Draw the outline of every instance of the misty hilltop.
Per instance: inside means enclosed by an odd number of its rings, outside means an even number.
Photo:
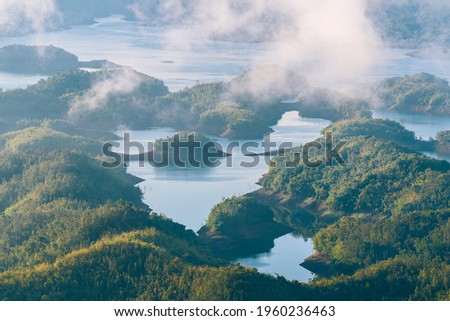
[[[445,115],[450,115],[450,87],[448,81],[427,73],[419,73],[414,75],[409,76],[389,78],[375,84],[374,89],[374,93],[381,101],[384,108],[409,113],[423,113]]]
[[[107,60],[80,61],[77,56],[60,48],[52,46],[31,46],[18,44],[14,44],[0,48],[0,71],[11,73],[24,74],[37,74],[52,75],[61,72],[73,70],[80,68],[91,68],[95,69],[110,68],[115,68],[119,66]]]
[[[351,97],[326,89],[311,87],[304,76],[282,66],[270,65],[252,68],[228,81],[198,84],[176,92],[170,92],[163,81],[128,68],[113,68],[90,72],[78,69],[79,65],[95,67],[95,62],[83,63],[75,56],[59,48],[15,45],[0,49],[0,59],[22,61],[16,65],[23,72],[34,73],[37,69],[57,72],[59,63],[68,70],[23,89],[0,91],[0,123],[4,129],[14,129],[13,124],[25,115],[31,119],[62,119],[83,128],[110,130],[121,128],[142,129],[158,126],[165,126],[180,130],[196,130],[202,133],[231,138],[259,138],[272,131],[271,126],[275,125],[286,111],[297,111],[303,117],[328,119],[332,121],[357,118],[370,118],[372,108],[391,109],[413,113],[450,114],[450,88],[447,81],[428,74],[391,78],[371,84],[370,97]],[[378,105],[373,106],[374,97]],[[11,54],[15,51],[22,54]]]
[[[15,6],[13,1],[6,1],[0,10],[0,35],[7,36],[66,29],[76,25],[95,23],[95,19],[112,15],[122,15],[125,19],[137,21],[143,24],[155,26],[186,28],[192,30],[206,30],[206,37],[234,42],[253,42],[276,41],[281,37],[293,33],[303,32],[302,27],[306,27],[310,18],[305,12],[319,10],[321,5],[306,1],[265,1],[261,3],[248,0],[242,1],[234,1],[226,0],[213,2],[204,0],[198,1],[188,0],[182,1],[114,0],[108,1],[96,0],[80,3],[74,0],[45,0],[38,2],[29,2],[21,7]],[[432,44],[448,48],[450,43],[449,32],[450,11],[448,2],[439,0],[431,1],[410,0],[406,1],[377,0],[368,2],[360,8],[381,39],[394,46],[417,48]]]

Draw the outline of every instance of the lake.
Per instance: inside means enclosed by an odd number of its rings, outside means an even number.
[[[417,138],[420,138],[426,140],[435,139],[437,132],[442,131],[450,130],[450,117],[448,116],[431,115],[421,114],[407,114],[399,112],[386,110],[372,110],[374,118],[390,119],[399,122],[406,128],[414,132]],[[450,161],[450,155],[433,152],[424,152],[425,155],[438,159]]]
[[[0,37],[0,46],[13,44],[44,45],[54,45],[75,54],[82,60],[107,59],[121,65],[130,66],[139,71],[163,80],[170,90],[174,91],[201,82],[206,82],[228,80],[248,69],[253,65],[278,63],[274,61],[266,61],[265,54],[271,50],[271,44],[237,43],[199,39],[193,39],[188,48],[175,44],[167,43],[168,39],[164,34],[164,28],[143,26],[133,21],[124,21],[121,16],[113,16],[97,19],[97,24],[82,26],[76,26],[71,29],[34,35],[28,35],[17,37]],[[394,76],[401,76],[425,71],[444,78],[450,78],[450,60],[444,59],[416,58],[404,55],[412,50],[399,49],[393,49],[385,52],[385,56],[374,64],[371,71],[361,76],[360,82]],[[9,75],[0,75],[0,88],[6,89],[20,87],[37,82],[36,79],[46,76],[20,76],[20,81],[14,83]]]
[[[119,15],[106,18],[97,19],[98,23],[86,26],[77,26],[67,30],[42,34],[0,38],[0,47],[14,43],[34,45],[55,45],[76,54],[81,60],[106,59],[122,65],[130,66],[139,71],[163,80],[172,92],[202,82],[229,80],[255,64],[275,63],[262,60],[268,44],[249,44],[199,40],[188,50],[168,44],[161,28],[142,26],[135,22],[122,20]],[[226,197],[248,193],[258,188],[257,181],[268,169],[264,162],[252,168],[244,168],[238,165],[246,157],[239,152],[232,155],[233,166],[229,167],[194,169],[156,169],[149,166],[141,168],[132,163],[129,172],[146,180],[139,185],[144,193],[144,200],[150,207],[195,231],[203,224],[212,207]],[[304,240],[289,234],[275,240],[275,246],[270,252],[239,260],[243,264],[256,267],[260,271],[282,275],[289,279],[307,281],[313,275],[298,264],[314,252],[311,240]],[[415,58],[404,55],[410,50],[399,49],[389,51],[385,57],[376,62],[373,69],[357,81],[363,81],[424,72],[428,72],[444,78],[450,78],[450,60],[440,59]],[[273,140],[280,142],[287,141],[299,144],[316,139],[328,122],[320,119],[303,119],[293,112],[284,115],[282,119],[274,128]],[[441,117],[415,116],[376,111],[374,116],[397,120],[423,138],[433,137],[439,129],[450,129],[450,119]],[[0,88],[7,89],[27,86],[46,76],[41,75],[15,75],[0,73]],[[131,132],[131,139],[146,142],[175,134],[170,127]],[[227,140],[215,137],[220,143],[226,144]]]
[[[254,191],[260,187],[256,183],[262,175],[268,171],[268,166],[262,158],[258,165],[253,167],[242,167],[240,162],[248,162],[253,160],[246,156],[238,149],[234,149],[232,155],[229,159],[224,159],[220,166],[213,168],[193,168],[189,169],[171,168],[157,168],[147,165],[141,168],[139,162],[131,162],[127,172],[146,180],[139,185],[144,193],[144,201],[156,212],[163,213],[175,221],[183,224],[196,232],[204,223],[213,206],[229,196],[239,196]],[[243,259],[237,262],[258,268],[261,272],[276,273],[290,279],[306,281],[313,276],[310,272],[299,265],[307,257],[314,253],[312,241],[289,234],[275,240],[275,246],[270,252]],[[289,112],[284,114],[281,120],[273,128],[274,132],[270,139],[278,144],[289,142],[296,146],[312,141],[319,137],[321,129],[325,128],[331,122],[321,119],[302,119],[297,112]],[[151,142],[177,133],[169,128],[157,128],[144,131],[127,131],[130,135],[130,140],[139,142],[145,146]],[[210,137],[226,147],[231,140],[215,137]],[[116,134],[122,137],[125,131],[117,131]],[[249,141],[240,140],[241,144]],[[262,140],[254,140],[260,144]]]

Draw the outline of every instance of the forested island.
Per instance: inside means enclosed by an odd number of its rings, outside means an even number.
[[[450,46],[450,2],[433,0],[322,1],[90,0],[2,1],[0,9],[0,74],[4,89],[0,88],[0,301],[232,301],[338,301],[342,300],[427,301],[450,301],[450,93],[448,74]],[[278,143],[273,151],[232,149],[233,144],[260,143],[269,137]],[[267,163],[250,169],[230,162],[253,156],[271,156]],[[22,312],[13,306],[1,317],[14,320]],[[280,142],[308,140],[313,142],[282,149]],[[214,160],[221,160],[226,169],[213,167]],[[125,148],[132,135],[135,146]],[[47,320],[56,309],[47,309]],[[95,54],[97,60],[82,61]],[[339,160],[332,152],[338,146]],[[185,149],[174,149],[181,141]],[[175,91],[170,89],[196,83]]]
[[[127,68],[107,69],[95,72],[77,70],[61,73],[23,89],[7,90],[0,93],[0,107],[4,125],[20,120],[25,113],[30,119],[63,119],[82,127],[114,130],[120,126],[136,129],[143,129],[156,126],[167,126],[182,130],[198,130],[199,132],[231,138],[259,138],[272,131],[269,126],[276,124],[284,112],[297,108],[303,108],[308,115],[314,116],[310,110],[315,110],[316,101],[298,106],[281,102],[297,93],[295,89],[307,86],[304,79],[295,73],[277,66],[268,66],[250,70],[228,82],[200,84],[171,94],[162,81]],[[330,106],[317,111],[316,116],[322,115],[334,119],[355,115],[363,108],[359,105],[344,107],[341,100],[334,101],[329,98]],[[253,85],[254,79],[269,74],[277,74],[285,78],[285,82],[275,85],[270,81],[263,83],[261,87]]]
[[[450,87],[448,81],[426,73],[421,73],[411,76],[397,77],[384,80],[373,86],[373,91],[382,103],[381,107],[402,112],[411,113],[425,113],[439,115],[450,115]]]
[[[19,74],[29,74],[52,75],[62,72],[74,70],[81,68],[87,68],[98,69],[119,67],[118,65],[106,60],[79,61],[77,56],[60,48],[52,46],[31,46],[14,44],[0,48],[0,71]]]

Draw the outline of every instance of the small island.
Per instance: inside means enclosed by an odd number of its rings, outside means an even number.
[[[382,103],[382,108],[408,113],[423,113],[439,115],[450,115],[450,87],[448,81],[433,75],[426,73],[420,73],[410,76],[388,78],[374,85],[372,89],[375,96],[379,98]]]
[[[197,132],[182,131],[172,136],[156,140],[154,143],[150,143],[148,152],[139,151],[138,155],[126,153],[122,155],[125,163],[132,161],[147,162],[151,165],[158,168],[163,167],[196,168],[214,167],[218,165],[216,161],[220,158],[227,157],[231,155],[223,151],[221,145],[207,137]]]
[[[289,227],[285,226],[274,221],[274,212],[268,207],[259,203],[254,199],[247,196],[242,197],[232,197],[215,206],[212,210],[205,224],[198,232],[199,236],[210,247],[212,251],[218,255],[230,258],[242,257],[250,254],[261,253],[270,250],[273,246],[273,240],[292,231]]]
[[[450,130],[446,131],[441,131],[437,133],[436,138],[436,151],[440,153],[446,154],[450,154]]]

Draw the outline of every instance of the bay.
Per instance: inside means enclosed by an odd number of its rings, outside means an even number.
[[[252,167],[241,167],[241,162],[254,161],[246,156],[238,149],[233,149],[233,154],[229,159],[225,159],[221,165],[215,168],[155,168],[148,164],[144,166],[138,162],[131,162],[128,168],[128,172],[145,180],[139,184],[144,193],[144,201],[156,212],[163,213],[175,221],[183,224],[196,232],[204,223],[213,206],[229,196],[240,196],[260,188],[256,183],[262,175],[268,171],[268,160],[261,158],[259,163]],[[312,273],[298,265],[314,252],[312,240],[288,234],[275,240],[275,246],[269,252],[238,260],[237,263],[255,267],[263,272],[276,273],[290,279],[305,281],[313,277]],[[289,112],[284,114],[281,120],[273,128],[274,132],[270,139],[278,144],[288,142],[296,146],[315,140],[320,135],[320,131],[331,122],[321,119],[306,119],[299,117],[298,112]],[[151,142],[177,133],[170,128],[159,128],[146,131],[128,131],[131,140],[146,145]],[[225,147],[232,141],[223,138],[211,137]],[[117,131],[116,134],[122,137],[126,131]],[[261,145],[262,140],[251,141]],[[241,145],[249,140],[240,140]]]

